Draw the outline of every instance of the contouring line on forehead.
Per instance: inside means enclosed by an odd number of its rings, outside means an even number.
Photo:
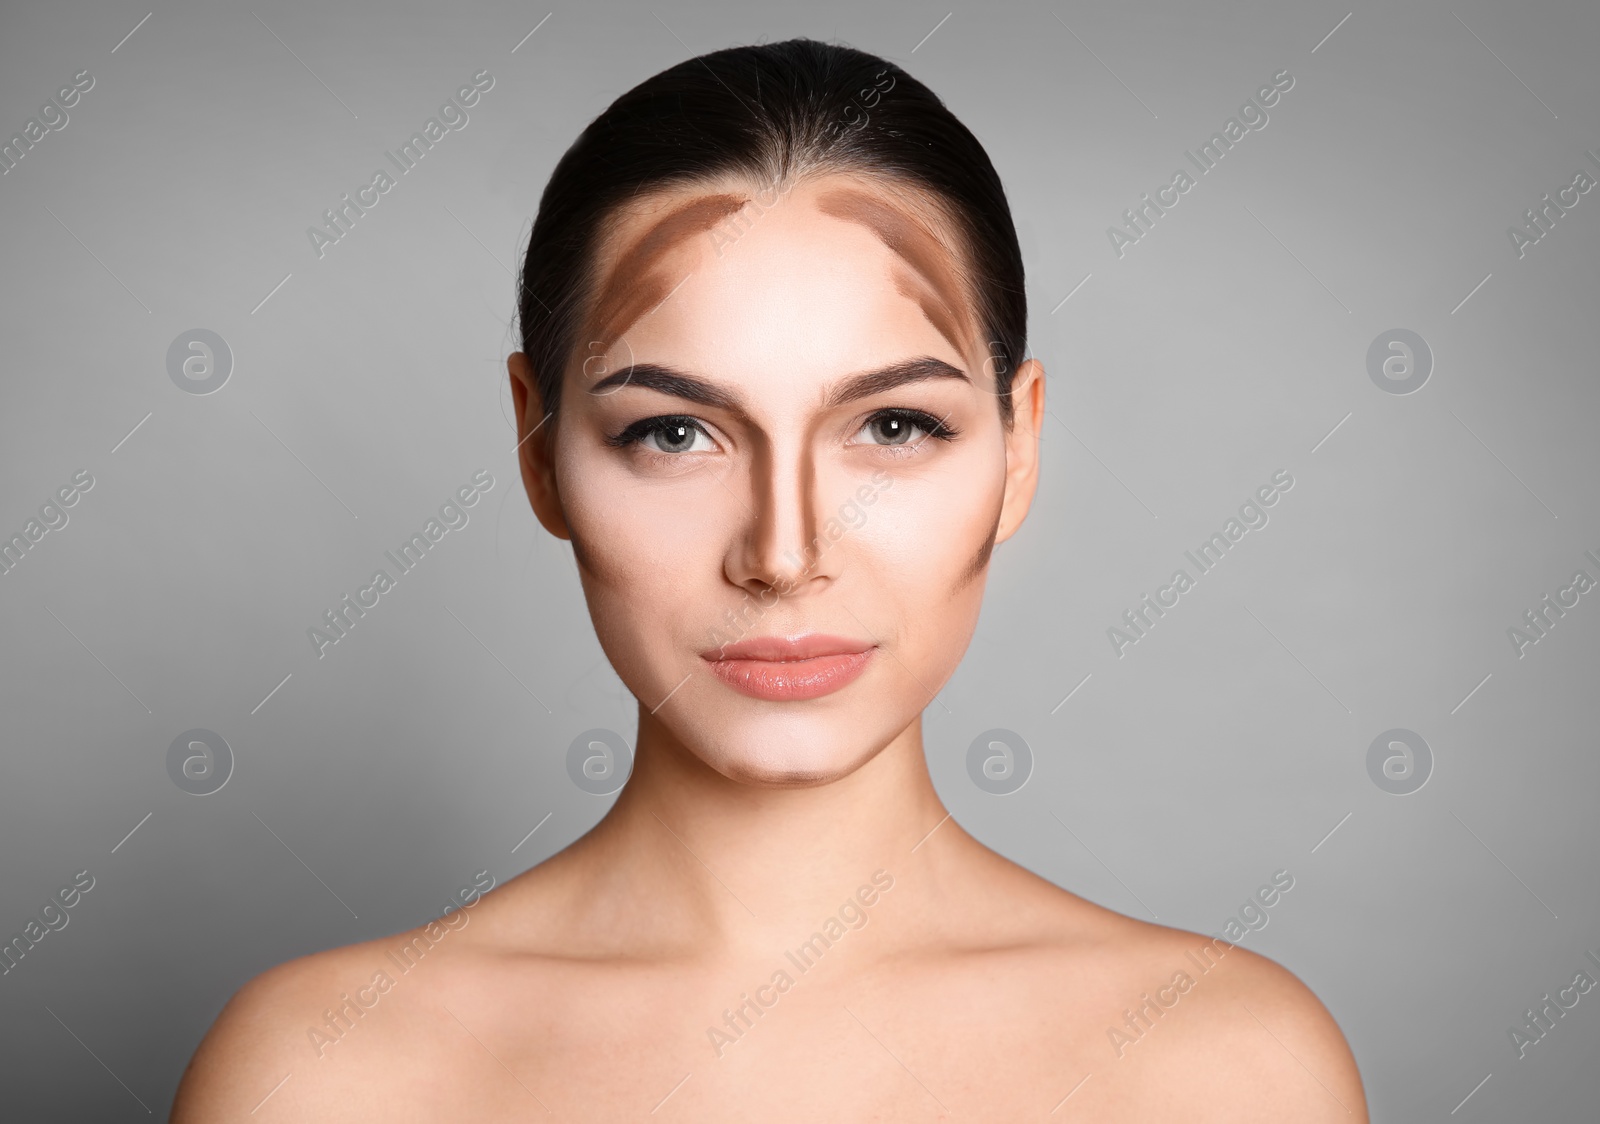
[[[606,349],[638,320],[663,302],[686,278],[673,282],[667,276],[651,272],[656,263],[687,239],[710,228],[727,216],[739,210],[748,201],[744,195],[718,194],[697,198],[674,210],[639,237],[635,243],[618,257],[590,317],[595,344],[602,350]]]
[[[925,317],[962,356],[967,352],[962,316],[955,309],[961,305],[964,288],[948,263],[948,252],[924,224],[862,189],[842,188],[827,193],[818,200],[819,210],[832,217],[864,226],[914,272],[894,275],[895,291],[918,305]],[[641,318],[655,310],[687,280],[688,273],[674,281],[668,274],[651,275],[650,269],[687,238],[709,229],[750,202],[747,196],[733,192],[701,197],[681,206],[653,226],[617,259],[591,317],[590,350],[605,351]]]
[[[830,191],[819,198],[818,207],[825,214],[866,227],[889,249],[909,265],[927,287],[927,291],[918,293],[915,286],[897,278],[896,290],[916,302],[929,320],[962,355],[967,349],[960,340],[962,317],[954,310],[964,303],[961,296],[964,290],[950,262],[950,255],[924,223],[868,191],[847,187]]]

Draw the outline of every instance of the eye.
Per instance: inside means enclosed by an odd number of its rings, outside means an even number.
[[[867,440],[859,443],[887,446],[921,445],[929,436],[947,441],[956,435],[956,430],[940,419],[922,411],[900,408],[882,410],[872,415],[858,432],[857,436],[866,435]]]
[[[637,444],[652,452],[668,454],[714,451],[715,445],[703,425],[694,419],[686,416],[660,416],[640,420],[628,426],[620,433],[607,439],[610,445],[621,447]]]

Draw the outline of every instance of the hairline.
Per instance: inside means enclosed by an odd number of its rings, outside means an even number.
[[[653,272],[658,263],[692,237],[708,231],[781,183],[780,197],[805,182],[832,177],[855,181],[855,186],[835,187],[824,199],[846,193],[873,197],[881,203],[886,192],[895,201],[885,204],[932,242],[948,263],[961,308],[952,311],[962,326],[980,340],[988,328],[985,306],[971,263],[975,260],[969,230],[957,211],[933,190],[897,173],[865,166],[823,163],[783,176],[767,177],[765,186],[750,190],[763,176],[752,168],[660,183],[607,209],[596,224],[597,235],[586,261],[587,280],[576,331],[559,378],[564,380],[580,350],[578,340],[600,334],[597,318],[613,300],[619,270],[666,225],[681,220],[683,229],[664,239],[639,265],[641,278],[633,287],[634,305],[644,293],[663,294],[631,319],[635,323],[671,292]],[[949,304],[936,281],[869,222],[823,209],[822,214],[867,228],[934,295]],[[665,212],[623,247],[613,245],[626,211],[638,202],[660,206]],[[603,355],[633,324],[623,323],[607,336],[591,340]],[[921,307],[921,298],[897,282],[896,290]],[[722,210],[715,201],[738,199],[737,204]],[[683,217],[703,207],[700,223]]]

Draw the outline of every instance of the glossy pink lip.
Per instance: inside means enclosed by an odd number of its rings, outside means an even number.
[[[828,695],[853,682],[864,670],[876,645],[834,636],[814,634],[791,639],[779,637],[754,638],[701,653],[715,675],[742,694],[771,701],[801,701]]]

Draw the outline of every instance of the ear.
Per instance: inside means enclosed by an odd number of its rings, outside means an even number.
[[[1037,360],[1028,359],[1018,369],[1011,388],[1013,424],[1005,439],[1007,463],[1004,498],[995,538],[996,543],[1004,542],[1018,529],[1028,512],[1037,487],[1039,468],[1039,446],[1045,407],[1044,369]]]
[[[570,539],[560,500],[553,459],[553,433],[545,427],[550,419],[543,409],[534,373],[526,355],[520,351],[511,354],[507,362],[515,411],[517,416],[518,458],[523,482],[536,516],[547,531],[559,538]]]

